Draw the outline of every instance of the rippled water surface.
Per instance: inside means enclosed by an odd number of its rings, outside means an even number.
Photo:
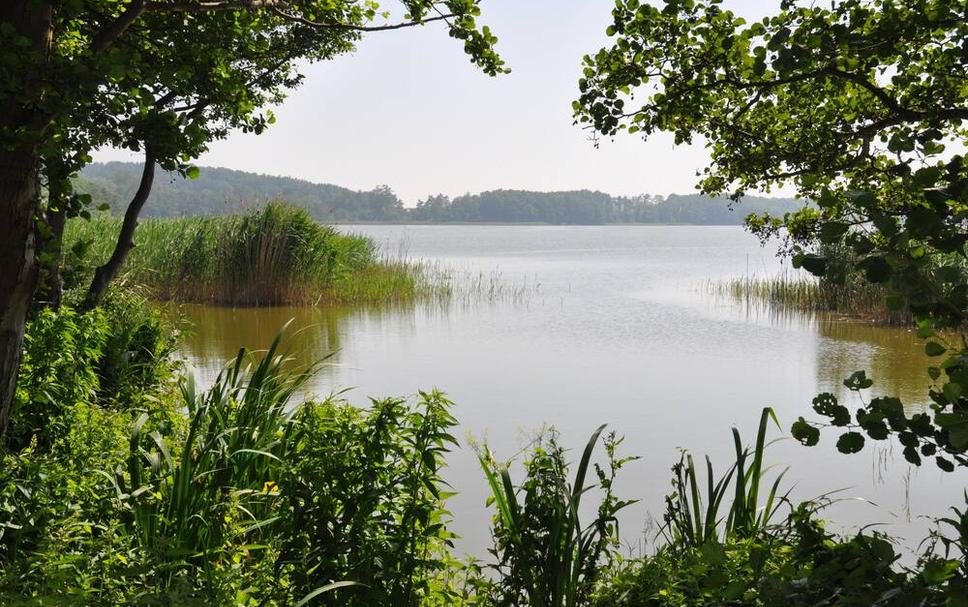
[[[381,309],[249,308],[184,307],[195,328],[184,352],[205,381],[241,346],[264,347],[283,323],[292,318],[301,330],[292,347],[305,358],[333,354],[313,388],[319,396],[350,387],[349,399],[364,405],[368,396],[413,395],[418,389],[441,388],[455,401],[464,448],[451,456],[448,478],[459,494],[450,504],[463,549],[480,555],[488,543],[485,483],[467,439],[485,439],[499,455],[514,455],[544,423],[558,427],[564,444],[579,448],[601,422],[625,437],[624,452],[642,457],[624,470],[618,485],[621,496],[642,499],[623,518],[623,535],[631,545],[651,536],[649,516],[661,517],[664,496],[669,490],[669,468],[682,448],[711,455],[724,469],[732,449],[730,425],[738,425],[751,441],[762,406],[774,406],[785,432],[798,415],[810,416],[810,400],[818,391],[833,391],[849,399],[840,382],[854,370],[865,369],[876,381],[872,393],[898,395],[909,406],[924,405],[928,383],[923,345],[911,332],[831,318],[777,313],[710,295],[709,284],[718,280],[784,272],[784,264],[739,227],[648,226],[568,227],[541,226],[344,226],[348,230],[372,236],[388,253],[437,262],[453,273],[462,293],[444,305]],[[829,439],[809,450],[786,440],[772,445],[770,457],[781,467],[789,466],[788,483],[801,498],[841,489],[845,499],[827,512],[850,527],[883,522],[889,531],[920,538],[928,524],[923,515],[940,515],[943,504],[956,503],[965,485],[963,475],[944,475],[931,464],[913,471],[887,443],[853,456],[837,455]]]

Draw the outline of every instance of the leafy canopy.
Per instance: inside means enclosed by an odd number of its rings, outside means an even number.
[[[351,51],[364,33],[417,26],[440,20],[452,37],[462,40],[471,61],[491,76],[507,70],[494,49],[496,39],[486,26],[478,26],[479,0],[401,0],[393,5],[395,16],[372,0],[264,0],[203,2],[192,0],[66,0],[54,3],[49,49],[35,48],[27,34],[7,24],[0,28],[0,45],[17,53],[4,53],[0,61],[0,102],[14,101],[28,110],[23,121],[14,121],[1,135],[38,146],[47,178],[60,180],[61,189],[71,191],[67,177],[90,162],[90,150],[106,145],[138,150],[148,146],[154,161],[169,169],[195,176],[196,172],[187,162],[204,151],[210,141],[223,137],[233,129],[259,133],[274,121],[267,106],[281,102],[286,92],[302,81],[301,67]],[[75,197],[68,203],[73,211],[89,201],[88,197]]]
[[[750,23],[722,7],[720,0],[666,0],[660,8],[633,0],[617,0],[608,32],[612,43],[585,59],[579,97],[574,103],[576,121],[599,134],[672,132],[677,143],[704,142],[712,158],[698,185],[707,194],[727,192],[737,199],[747,191],[789,186],[816,204],[780,218],[767,215],[748,217],[748,225],[763,238],[782,233],[788,241],[795,265],[837,282],[857,273],[890,289],[889,306],[910,308],[924,337],[934,337],[938,330],[960,331],[968,320],[968,168],[962,153],[968,116],[968,4],[954,0],[842,0],[825,7],[784,0],[775,15]],[[908,460],[919,464],[922,456],[933,456],[944,470],[968,463],[968,349],[964,338],[949,333],[926,345],[928,355],[948,357],[928,371],[938,387],[930,392],[934,413],[908,418],[897,399],[871,401],[853,415],[828,395],[819,396],[814,409],[845,430],[837,445],[845,454],[862,450],[866,437],[877,440],[898,432]],[[806,444],[816,444],[819,431],[802,418],[793,431]],[[855,375],[844,384],[859,393],[872,386],[867,376]],[[823,250],[841,251],[849,264],[838,263]]]

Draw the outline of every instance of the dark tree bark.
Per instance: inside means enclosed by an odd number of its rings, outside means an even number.
[[[47,228],[46,233],[38,242],[38,247],[42,252],[39,270],[39,282],[37,291],[34,297],[34,304],[56,310],[60,308],[63,292],[63,284],[61,272],[63,236],[66,224],[68,202],[65,188],[68,178],[62,162],[48,158],[45,164],[48,192],[48,201],[45,215]]]
[[[15,96],[7,91],[0,99],[0,224],[0,437],[5,433],[10,417],[21,359],[26,318],[37,284],[36,232],[35,226],[39,213],[39,174],[41,162],[38,145],[49,122],[42,109],[43,87],[38,73],[24,74],[17,83]],[[9,27],[32,43],[26,52],[35,53],[39,68],[47,63],[52,33],[52,5],[42,0],[4,0],[0,5],[0,25]]]
[[[145,162],[139,187],[129,204],[126,210],[115,248],[111,256],[105,264],[97,268],[83,305],[83,309],[89,309],[98,305],[111,281],[116,277],[124,262],[129,252],[134,246],[133,237],[137,226],[140,213],[149,196],[153,183],[155,167],[155,156],[150,146],[146,144],[145,149]]]
[[[0,215],[0,296],[0,433],[5,433],[11,411],[21,359],[26,318],[36,287],[37,276],[36,237],[34,225],[39,188],[37,169],[30,166],[30,158],[10,158],[10,153],[0,153],[0,200],[2,204]]]
[[[42,248],[45,253],[45,261],[40,269],[40,280],[35,300],[36,304],[55,310],[60,308],[63,297],[63,281],[61,273],[61,267],[63,259],[63,237],[66,224],[66,210],[60,206],[53,209],[49,209],[46,215],[49,233],[43,240]]]

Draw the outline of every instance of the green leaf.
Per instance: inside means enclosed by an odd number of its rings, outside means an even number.
[[[938,343],[933,341],[928,341],[925,346],[925,353],[930,357],[934,357],[943,355],[946,351],[946,348],[942,345]]]
[[[924,566],[921,572],[921,575],[925,582],[931,585],[937,585],[943,583],[957,573],[961,563],[956,560],[948,560],[939,558],[935,558],[928,561]]]
[[[820,431],[816,428],[808,423],[802,416],[791,426],[791,432],[793,436],[797,441],[806,446],[815,446],[819,441]]]
[[[816,254],[801,254],[793,258],[793,266],[799,268],[801,267],[816,276],[821,276],[825,274],[827,268],[828,262],[827,258]]]
[[[869,388],[873,385],[873,380],[868,378],[865,371],[861,370],[853,373],[851,376],[844,380],[844,386],[853,391],[857,391]]]
[[[831,393],[823,393],[816,396],[812,402],[814,410],[819,414],[831,418],[831,423],[836,426],[845,426],[850,423],[851,417],[847,408],[839,404],[835,396]]]
[[[845,433],[840,436],[836,444],[837,448],[841,453],[848,454],[857,453],[863,449],[865,442],[864,436],[857,432],[851,431]]]
[[[890,277],[893,271],[889,263],[882,257],[876,256],[872,256],[861,261],[859,265],[862,269],[869,282],[876,283],[882,283],[887,281]]]
[[[942,470],[946,472],[954,472],[954,464],[949,460],[941,456],[937,456],[935,459],[936,465]]]
[[[839,242],[848,229],[847,224],[836,222],[828,222],[821,225],[819,237],[820,241],[826,244],[833,244]]]
[[[962,385],[956,382],[948,382],[941,388],[946,399],[951,403],[955,403],[959,401],[963,393]]]
[[[185,169],[185,174],[187,178],[192,180],[197,179],[200,175],[200,169],[196,166],[192,165]]]
[[[950,444],[956,449],[961,450],[968,448],[968,413],[959,412],[957,413],[939,413],[935,415],[935,422],[938,426],[947,431]]]

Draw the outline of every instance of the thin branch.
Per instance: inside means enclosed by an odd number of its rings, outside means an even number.
[[[434,17],[379,26],[365,26],[341,23],[325,23],[312,20],[284,11],[276,7],[271,7],[271,11],[284,18],[305,25],[316,28],[325,29],[332,29],[363,32],[370,32],[394,30],[417,26],[436,21],[446,20],[454,16],[453,14],[442,15]]]
[[[179,2],[162,2],[158,1],[147,3],[146,11],[155,12],[194,13],[201,13],[221,11],[254,10],[269,8],[285,3],[285,0],[249,0],[247,1],[218,1],[191,3]]]
[[[436,21],[446,21],[456,15],[450,14],[443,14],[433,17],[379,26],[367,26],[343,23],[324,23],[311,20],[282,10],[279,6],[286,4],[287,0],[210,1],[195,3],[134,0],[116,19],[101,29],[93,38],[91,44],[91,51],[96,54],[101,53],[118,39],[134,22],[146,12],[169,13],[185,13],[196,14],[213,12],[269,9],[285,19],[316,28],[363,32],[373,32],[394,30],[413,27]]]

